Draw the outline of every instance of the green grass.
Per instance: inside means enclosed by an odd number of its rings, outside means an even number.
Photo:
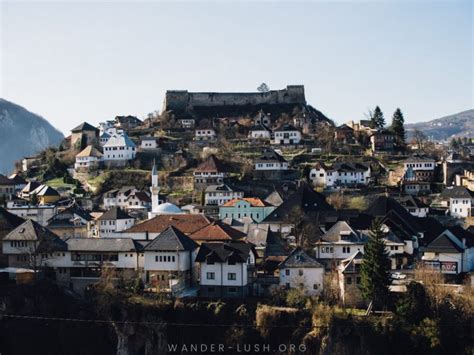
[[[108,177],[108,174],[106,173],[97,176],[93,178],[88,179],[87,182],[93,189],[95,189],[99,188]]]
[[[64,183],[63,178],[61,177],[53,179],[47,181],[45,184],[51,187],[56,189],[59,188],[70,188],[68,189],[74,188],[74,185],[72,184],[68,184]]]

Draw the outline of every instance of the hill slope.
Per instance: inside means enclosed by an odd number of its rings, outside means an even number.
[[[413,130],[418,129],[434,140],[443,140],[450,139],[453,137],[474,137],[474,109],[465,111],[426,122],[422,122],[414,124],[407,124],[406,126],[408,134],[408,138],[411,138]]]
[[[0,98],[0,172],[7,173],[13,170],[15,161],[27,156],[34,154],[50,146],[58,145],[64,137],[61,132],[57,130],[45,119],[31,112],[20,106],[6,100]]]

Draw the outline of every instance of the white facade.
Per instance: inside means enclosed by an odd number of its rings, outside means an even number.
[[[244,194],[242,191],[223,190],[219,190],[213,189],[209,192],[206,188],[205,197],[205,205],[209,205],[218,206],[222,205],[229,201],[236,199],[243,198]]]
[[[198,140],[214,140],[216,137],[216,133],[214,129],[210,128],[208,129],[196,129],[195,132],[195,139]]]
[[[270,143],[274,145],[282,145],[295,144],[299,144],[301,140],[301,133],[297,130],[290,130],[286,131],[275,131],[273,135],[273,137]]]
[[[121,134],[114,134],[107,142],[103,147],[103,160],[108,161],[122,161],[133,160],[136,155],[136,147],[134,143],[130,140],[125,132]]]
[[[370,181],[371,171],[369,167],[365,170],[343,171],[332,169],[326,169],[322,166],[311,169],[310,174],[310,178],[313,184],[317,186],[330,187],[345,185],[368,185]]]
[[[150,138],[152,139],[142,139],[140,147],[143,150],[153,150],[158,148],[158,146],[157,142],[155,138]]]
[[[276,161],[272,162],[256,162],[255,165],[255,170],[262,170],[260,171],[267,170],[288,170],[288,162],[281,162]]]
[[[302,288],[306,294],[312,295],[316,295],[321,293],[323,289],[324,271],[324,267],[288,267],[286,268],[281,268],[280,271],[279,282],[281,286],[285,286],[287,288]]]
[[[251,130],[248,137],[251,139],[270,139],[271,137],[271,132],[268,130],[262,129],[258,129],[260,130]]]
[[[235,265],[230,265],[227,263],[217,263],[209,264],[205,262],[200,263],[200,285],[205,286],[245,286],[249,283],[248,276],[248,267],[255,265],[255,258],[252,251],[246,263],[235,263]]]
[[[134,224],[134,218],[126,218],[128,219],[106,220],[99,220],[99,233],[101,238],[108,237],[118,237],[117,233],[125,230],[132,227]]]
[[[404,163],[404,167],[405,171],[410,167],[415,171],[433,171],[435,168],[435,161],[433,160],[427,159],[425,160],[408,160]]]
[[[76,158],[74,168],[76,170],[83,168],[81,169],[88,169],[92,167],[97,167],[99,163],[101,160],[101,158],[94,156],[76,156]]]
[[[7,203],[7,211],[25,219],[30,219],[38,223],[43,226],[47,225],[49,219],[50,219],[57,214],[57,210],[56,206],[52,205],[40,205],[36,206],[26,205],[17,205],[13,203]]]
[[[180,251],[176,252],[170,251],[145,251],[144,255],[144,271],[186,271],[194,268],[194,262],[196,255],[196,251],[191,252],[189,251]]]
[[[464,198],[450,198],[449,201],[449,205],[450,215],[454,217],[461,218],[471,217],[472,215],[472,210],[474,203],[474,199],[466,197]]]

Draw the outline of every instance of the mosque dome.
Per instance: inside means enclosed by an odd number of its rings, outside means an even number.
[[[157,206],[156,210],[153,211],[153,213],[158,215],[173,214],[180,214],[184,212],[177,206],[171,203],[165,202],[167,203],[163,203]]]

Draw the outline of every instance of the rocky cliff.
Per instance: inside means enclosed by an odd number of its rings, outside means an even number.
[[[20,106],[6,100],[0,98],[0,173],[8,173],[13,170],[15,161],[21,159],[22,157],[32,155],[50,146],[58,145],[64,137],[61,132],[55,129],[47,120],[40,116],[31,112]]]

